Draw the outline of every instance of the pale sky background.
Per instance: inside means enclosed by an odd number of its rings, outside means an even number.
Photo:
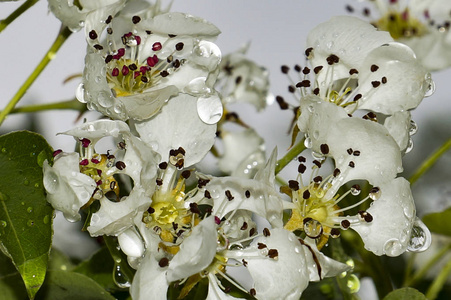
[[[309,31],[318,24],[328,20],[333,16],[347,14],[344,6],[352,0],[285,0],[281,1],[269,0],[175,0],[171,11],[179,11],[205,18],[220,28],[222,32],[217,42],[224,55],[237,49],[243,44],[250,41],[251,45],[248,56],[269,69],[272,93],[276,95],[280,94],[289,99],[287,90],[288,80],[279,72],[282,64],[293,65],[297,63],[304,65],[305,40]],[[52,43],[58,32],[60,23],[47,9],[47,1],[41,0],[0,34],[0,106],[4,107],[38,63]],[[436,85],[436,93],[423,101],[419,108],[413,112],[413,117],[420,129],[414,138],[415,148],[405,157],[405,169],[410,172],[426,156],[450,137],[451,118],[450,71],[443,71],[432,74]],[[73,98],[75,89],[81,80],[75,79],[63,86],[63,80],[72,75],[82,72],[85,50],[84,33],[79,32],[72,35],[37,81],[32,86],[19,105],[59,101]],[[289,144],[289,138],[286,134],[288,121],[293,116],[287,112],[281,112],[276,103],[260,115],[252,116],[255,111],[253,107],[244,107],[239,114],[265,138],[268,152],[278,145],[280,157]],[[444,207],[451,203],[450,171],[451,155],[446,155],[434,171],[435,177],[430,176],[421,181],[414,190],[416,200],[422,202],[416,205],[423,210],[433,210],[428,205]],[[65,111],[38,113],[37,118],[41,132],[55,149],[61,148],[67,151],[72,150],[74,143],[71,137],[55,135],[72,127],[77,113]],[[1,128],[2,132],[21,129],[26,115],[9,117]],[[24,1],[0,3],[0,19],[5,18]],[[96,114],[86,114],[87,120],[94,120]]]

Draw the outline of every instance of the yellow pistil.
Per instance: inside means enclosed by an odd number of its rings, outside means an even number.
[[[382,18],[375,22],[375,26],[381,30],[389,32],[393,39],[397,40],[401,38],[408,38],[417,36],[422,36],[426,32],[426,28],[420,21],[415,18],[411,17],[409,12],[406,8],[405,12],[390,11],[383,16]]]

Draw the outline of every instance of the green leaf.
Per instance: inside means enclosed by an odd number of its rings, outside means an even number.
[[[36,295],[36,300],[51,300],[55,299],[76,300],[114,300],[116,299],[107,292],[98,284],[93,280],[83,274],[66,271],[58,271],[54,270],[48,272],[46,279],[42,288]]]
[[[87,276],[95,281],[108,291],[114,291],[119,289],[115,283],[113,279],[113,273],[115,265],[107,247],[103,247],[87,260],[82,262],[72,271],[83,274]]]
[[[11,261],[7,256],[0,252],[0,283],[1,299],[6,300],[19,300],[26,299],[27,295],[24,283],[19,273]]]
[[[387,296],[382,299],[384,300],[427,300],[427,299],[422,293],[417,290],[413,288],[407,287],[395,290],[387,295]]]
[[[42,164],[45,159],[52,159],[52,149],[41,135],[27,131],[19,131],[0,136],[0,185],[0,249],[10,258],[22,277],[31,300],[44,282],[51,243],[52,233],[53,210],[46,200],[43,184]]]
[[[435,233],[451,236],[451,207],[441,212],[428,214],[423,217],[423,221],[425,224],[429,229],[431,231]]]

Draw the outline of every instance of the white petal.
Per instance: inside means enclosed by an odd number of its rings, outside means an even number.
[[[271,229],[271,236],[257,238],[254,245],[250,248],[243,251],[247,254],[252,254],[256,258],[246,257],[247,267],[254,281],[254,287],[256,291],[256,297],[259,299],[299,299],[302,293],[309,283],[309,278],[304,253],[304,249],[293,233],[281,228]],[[268,249],[276,249],[278,253],[277,259],[270,258],[259,249],[257,249],[257,243],[264,243]]]
[[[236,298],[229,295],[223,292],[221,288],[219,286],[216,278],[213,274],[209,273],[208,275],[209,283],[208,294],[206,300],[224,300],[243,299],[241,298]]]
[[[99,210],[92,215],[88,230],[92,237],[105,234],[108,235],[118,235],[133,225],[133,221],[136,215],[149,207],[151,203],[151,199],[145,196],[143,189],[139,189],[135,187],[128,197],[123,197],[120,202],[113,202],[104,197],[100,200],[101,206]]]
[[[307,133],[312,143],[312,150],[317,153],[321,153],[320,148],[321,144],[327,144],[327,135],[340,119],[348,118],[346,111],[342,108],[329,102],[323,100],[317,96],[309,95],[301,99],[300,108],[300,115],[297,121],[297,126],[301,132]]]
[[[220,30],[216,26],[209,22],[201,18],[196,17],[186,14],[175,12],[169,12],[169,13],[158,15],[153,18],[148,20],[145,24],[146,27],[153,32],[158,33],[180,35],[184,35],[203,36],[213,38],[220,34]]]
[[[397,143],[402,152],[405,150],[408,144],[410,137],[409,131],[411,127],[411,117],[410,112],[406,111],[401,112],[396,112],[391,116],[385,119],[384,125]]]
[[[62,133],[62,134],[74,136],[76,138],[86,138],[91,140],[92,144],[94,144],[100,139],[107,136],[117,137],[121,134],[127,133],[131,132],[128,126],[125,122],[120,121],[104,120],[96,120],[98,121],[88,122]]]
[[[197,110],[197,98],[185,94],[181,94],[171,99],[167,105],[163,107],[160,113],[148,121],[140,122],[136,123],[136,128],[142,140],[153,147],[155,151],[161,155],[163,161],[167,161],[169,157],[169,151],[181,147],[186,151],[185,160],[185,167],[190,166],[200,161],[207,153],[211,148],[214,142],[216,134],[216,125],[209,125],[205,123],[198,117]]]
[[[211,264],[216,253],[217,239],[217,235],[216,226],[214,222],[214,218],[210,216],[201,221],[198,225],[193,228],[191,235],[184,240],[180,247],[179,251],[170,262],[167,272],[167,278],[169,282],[171,282],[185,278],[204,270]]]
[[[122,251],[128,256],[137,257],[141,257],[144,253],[144,245],[143,241],[138,233],[135,228],[131,228],[118,235],[118,242],[120,246]]]
[[[340,177],[344,177],[342,182],[346,182],[356,179],[365,179],[374,185],[378,185],[382,182],[387,182],[395,178],[397,173],[402,171],[402,166],[401,153],[399,147],[387,130],[384,126],[372,121],[356,118],[345,118],[336,123],[330,130],[327,136],[327,142],[330,152],[336,163],[336,167],[341,171]],[[356,167],[353,168],[349,166],[351,160]],[[360,151],[360,155],[355,155],[355,151]],[[353,153],[348,153],[348,149],[352,149]]]
[[[90,200],[92,194],[96,187],[95,181],[90,177],[79,172],[79,157],[78,153],[61,153],[55,158],[53,167],[50,166],[46,160],[43,165],[43,172],[44,176],[43,181],[44,186],[47,192],[47,201],[56,209],[62,211],[66,219],[73,222],[80,220],[79,208]]]
[[[158,165],[161,159],[159,154],[152,150],[152,148],[139,139],[132,135],[127,134],[123,136],[126,146],[126,151],[123,160],[126,166],[122,173],[129,175],[134,180],[134,186],[138,186],[144,188],[147,196],[151,196],[155,190],[156,182],[155,180],[157,175]]]
[[[307,237],[303,244],[304,249],[304,253],[306,261],[306,265],[308,269],[310,281],[319,281],[327,277],[333,277],[338,275],[343,272],[348,271],[351,267],[347,265],[332,259],[326,256],[321,252],[317,248],[314,240],[311,240]]]
[[[400,43],[392,43],[377,48],[370,52],[363,62],[359,72],[359,92],[364,96],[359,102],[359,109],[366,109],[387,114],[392,114],[397,111],[408,110],[417,107],[423,98],[428,88],[429,84],[426,80],[427,71],[421,65],[410,48]],[[373,88],[373,82],[376,81],[380,82],[384,76],[388,82],[380,84],[377,88]],[[379,67],[377,71],[371,72],[371,65],[375,65]]]
[[[224,233],[230,243],[248,238],[250,235],[251,237],[250,231],[257,228],[256,223],[252,219],[252,212],[243,210],[239,210],[233,214],[233,218],[229,218],[226,216],[228,222],[224,222],[221,226]],[[243,224],[247,224],[247,228],[242,230]]]
[[[373,216],[373,221],[369,223],[363,223],[351,225],[354,230],[359,233],[364,243],[365,248],[377,255],[397,256],[404,253],[409,243],[411,232],[415,219],[415,207],[413,198],[411,192],[409,182],[403,178],[399,177],[389,183],[380,186],[381,196],[378,200],[374,201],[367,212]]]
[[[367,22],[354,17],[346,16],[339,16],[333,18],[326,22],[322,23],[313,29],[309,34],[307,40],[307,48],[314,47],[313,55],[314,57],[310,60],[313,67],[320,66],[328,66],[326,59],[332,54],[337,55],[340,60],[339,64],[334,64],[334,79],[344,78],[349,76],[349,69],[353,68],[358,69],[369,52],[380,45],[393,41],[388,32],[378,31],[374,26]],[[325,78],[326,70],[322,70],[318,75],[320,84]]]
[[[138,270],[135,275],[132,284],[130,288],[130,293],[131,297],[135,300],[146,300],[150,299],[155,300],[167,300],[167,291],[169,284],[166,278],[166,268],[161,268],[151,252],[147,252],[146,256],[144,258],[138,268]]]
[[[218,161],[218,165],[221,171],[230,174],[234,172],[241,163],[241,162],[254,153],[264,152],[264,140],[257,133],[254,129],[249,128],[243,131],[235,132],[223,131],[221,135],[224,145],[224,154]],[[257,166],[251,166],[252,170]]]

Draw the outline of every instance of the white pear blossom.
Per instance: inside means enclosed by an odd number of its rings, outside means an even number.
[[[382,0],[370,1],[375,9],[365,11],[365,17],[369,19],[372,24],[381,30],[388,31],[395,40],[412,48],[419,60],[425,68],[431,71],[444,69],[451,65],[451,37],[449,30],[451,19],[450,13],[451,9],[451,2],[446,0],[398,0],[394,1]],[[348,6],[350,10],[353,10],[352,6]]]
[[[127,124],[120,121],[101,120],[93,122],[86,123],[64,133],[75,137],[79,143],[80,149],[79,153],[66,153],[57,151],[54,164],[51,168],[47,162],[44,166],[44,184],[46,188],[48,201],[57,209],[62,211],[69,220],[77,220],[81,217],[78,212],[81,207],[86,207],[96,200],[100,201],[100,209],[92,214],[88,230],[92,236],[105,234],[116,235],[121,233],[133,225],[133,219],[138,212],[147,209],[151,201],[149,197],[154,192],[157,163],[160,159],[157,153],[131,134]],[[122,139],[115,153],[100,154],[96,152],[95,146],[99,140],[108,136]],[[133,180],[133,188],[128,196],[120,198],[118,181],[113,175],[124,174]]]
[[[371,111],[364,118],[377,121],[377,114],[388,116],[416,108],[433,85],[430,75],[420,64],[412,50],[403,44],[394,42],[387,32],[378,31],[372,25],[353,17],[335,17],[330,20],[317,26],[308,35],[306,53],[310,66],[302,68],[298,65],[294,68],[299,74],[300,81],[290,87],[291,91],[300,97],[300,115],[308,113],[309,105],[303,105],[307,95],[316,96],[323,101],[334,104],[343,111],[340,115],[347,114],[359,114],[359,109]],[[409,144],[402,140],[410,130],[409,126],[404,135],[396,133],[397,143],[405,148]],[[290,68],[283,66],[281,71],[287,74]],[[312,132],[306,132],[311,139],[315,138]],[[279,99],[279,104],[284,105],[283,99]],[[330,122],[324,118],[324,123]]]
[[[103,20],[107,27],[103,32],[93,29],[88,33],[88,51],[86,57],[82,83],[77,90],[77,98],[82,102],[86,102],[89,109],[96,110],[114,119],[126,120],[130,118],[136,120],[145,120],[155,115],[168,100],[179,93],[187,93],[199,97],[200,114],[204,111],[214,111],[222,108],[213,88],[217,76],[221,55],[219,48],[212,41],[220,32],[217,27],[203,19],[181,13],[171,12],[152,15],[139,8],[135,10],[129,9],[122,15],[110,15]]]
[[[255,130],[251,128],[248,128],[242,131],[229,131],[223,130],[220,132],[220,136],[223,142],[224,153],[218,160],[218,165],[221,171],[222,171],[233,176],[252,178],[258,169],[263,166],[266,160],[264,142],[263,138],[259,136]]]
[[[166,243],[158,247],[162,249],[153,253],[149,250],[140,264],[131,288],[131,294],[134,299],[145,299],[149,296],[153,299],[166,299],[166,292],[170,283],[181,280],[185,285],[181,292],[181,296],[186,295],[201,278],[207,277],[209,281],[209,289],[207,299],[237,299],[226,294],[217,276],[222,277],[238,288],[260,299],[298,299],[310,280],[318,280],[326,276],[334,276],[350,268],[346,265],[336,262],[324,257],[314,246],[310,246],[299,240],[291,233],[281,228],[264,229],[262,233],[258,234],[250,216],[243,211],[253,212],[265,217],[275,226],[281,225],[281,200],[270,183],[274,179],[275,151],[268,165],[258,173],[255,180],[246,180],[235,178],[211,178],[201,181],[202,185],[190,201],[196,201],[198,206],[207,204],[212,205],[211,215],[207,216],[192,228],[191,232],[180,244],[179,249],[175,254],[169,251]],[[227,269],[236,266],[246,269],[253,280],[253,287],[248,291],[227,274]],[[284,276],[276,276],[283,272]],[[154,285],[154,277],[158,284]]]
[[[298,168],[300,175],[297,180],[289,181],[289,188],[283,188],[284,192],[292,197],[292,203],[285,206],[293,211],[290,220],[285,224],[285,228],[292,231],[303,230],[308,237],[317,240],[318,248],[323,247],[329,237],[335,238],[340,235],[340,230],[354,229],[362,238],[366,249],[378,255],[398,256],[407,250],[414,251],[419,247],[412,247],[414,230],[418,223],[415,213],[415,206],[408,182],[403,178],[395,178],[401,167],[401,158],[398,146],[382,125],[366,120],[355,118],[344,118],[329,125],[330,134],[323,139],[328,143],[321,144],[319,148],[323,155],[334,159],[335,167],[332,174],[324,176],[319,175],[323,160],[315,160],[310,182],[304,182],[301,175],[307,170],[305,157],[299,157],[300,164]],[[370,191],[360,197],[361,191],[359,184],[355,184],[342,194],[338,192],[348,183],[355,180],[362,180],[371,185]],[[358,208],[361,210],[350,214],[350,210]],[[321,101],[321,105],[332,105]]]
[[[249,47],[249,43],[237,51],[224,56],[220,65],[220,71],[217,84],[215,86],[217,90],[221,91],[223,104],[227,105],[233,103],[248,103],[254,106],[257,110],[261,110],[273,102],[274,98],[269,89],[269,72],[263,67],[258,65],[253,61],[249,59],[245,55]]]

